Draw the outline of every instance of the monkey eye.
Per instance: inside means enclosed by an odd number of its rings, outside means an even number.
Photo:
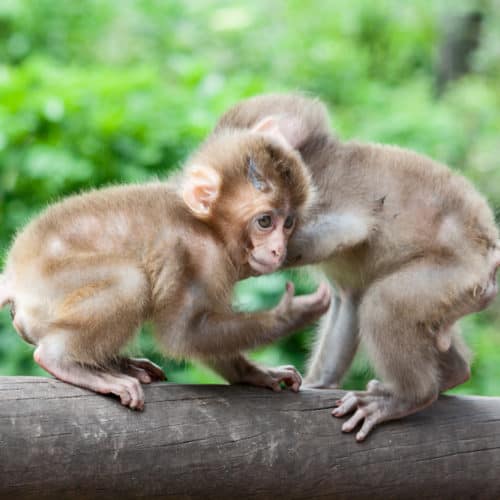
[[[289,229],[290,229],[294,226],[295,220],[293,216],[292,215],[288,215],[285,220],[284,223],[284,228]]]
[[[261,229],[267,229],[271,227],[272,223],[272,218],[270,215],[266,214],[257,218],[257,223]]]

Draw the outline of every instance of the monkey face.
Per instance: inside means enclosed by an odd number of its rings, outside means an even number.
[[[267,274],[276,271],[283,263],[286,256],[286,251],[288,240],[292,233],[295,226],[295,215],[286,210],[271,210],[257,214],[252,220],[249,229],[250,250],[249,251],[248,262],[252,270],[256,274]]]

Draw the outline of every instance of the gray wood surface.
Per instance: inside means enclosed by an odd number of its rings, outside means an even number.
[[[461,498],[500,499],[500,398],[443,397],[429,409],[406,419],[380,426],[363,444],[356,443],[352,435],[340,433],[341,420],[331,418],[330,411],[342,391],[303,391],[298,394],[284,392],[279,394],[263,389],[232,386],[185,386],[163,383],[146,387],[146,410],[141,414],[122,407],[113,397],[100,396],[49,378],[21,377],[0,377],[0,498],[13,499],[189,498],[352,499]]]

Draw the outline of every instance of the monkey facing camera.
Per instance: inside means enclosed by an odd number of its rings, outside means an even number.
[[[123,405],[140,410],[145,404],[141,384],[165,378],[163,370],[148,360],[123,356],[119,353],[144,321],[151,321],[160,344],[168,354],[182,358],[196,358],[210,365],[230,382],[258,385],[280,391],[282,383],[297,392],[301,383],[300,374],[291,366],[264,368],[253,364],[241,354],[242,350],[269,343],[318,319],[330,306],[330,289],[323,283],[314,294],[296,297],[290,283],[281,301],[274,309],[254,313],[234,312],[231,307],[231,294],[234,283],[241,278],[276,271],[284,263],[288,239],[305,216],[312,200],[310,177],[300,158],[278,131],[263,128],[250,131],[222,130],[203,144],[179,175],[169,181],[107,188],[68,198],[49,207],[17,236],[9,253],[4,273],[0,278],[0,305],[10,304],[14,328],[28,342],[36,346],[34,357],[37,363],[60,380],[101,393],[117,395]]]
[[[362,441],[376,424],[408,415],[428,406],[444,391],[466,381],[470,375],[468,350],[459,336],[457,321],[463,316],[486,308],[497,295],[496,271],[500,264],[499,236],[492,212],[485,200],[466,179],[427,157],[395,146],[340,141],[331,134],[327,112],[320,100],[294,95],[267,95],[246,100],[232,108],[221,119],[215,132],[230,127],[243,130],[265,125],[268,130],[276,130],[297,150],[311,173],[316,195],[309,217],[289,241],[287,266],[318,263],[337,290],[328,313],[324,316],[305,380],[307,386],[317,388],[338,388],[356,352],[359,341],[363,343],[382,381],[372,380],[364,391],[349,392],[339,401],[333,415],[340,418],[352,413],[341,429],[348,433],[360,426],[355,439]]]

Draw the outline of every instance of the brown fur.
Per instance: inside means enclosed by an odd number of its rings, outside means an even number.
[[[356,350],[358,338],[362,339],[385,385],[373,382],[367,392],[348,395],[334,415],[339,416],[357,410],[343,428],[350,432],[358,422],[365,420],[358,437],[361,441],[376,423],[410,413],[432,402],[440,391],[468,379],[467,350],[456,336],[454,324],[462,316],[486,307],[496,294],[495,272],[500,262],[498,232],[491,209],[469,182],[443,165],[424,156],[395,146],[340,141],[330,134],[326,109],[320,101],[297,95],[267,95],[253,98],[236,105],[221,118],[219,125],[245,129],[270,118],[297,149],[310,171],[316,188],[316,201],[311,209],[312,215],[306,224],[295,233],[289,244],[289,264],[322,263],[322,269],[335,284],[340,295],[336,312],[332,310],[324,319],[306,382],[315,387],[335,386],[339,384]]]
[[[125,405],[142,409],[143,395],[139,383],[161,378],[161,370],[146,360],[121,359],[119,352],[144,320],[152,320],[164,350],[175,357],[195,357],[208,361],[229,359],[246,366],[251,364],[239,355],[240,350],[271,341],[317,318],[328,305],[328,291],[324,288],[307,297],[293,297],[293,289],[289,289],[279,306],[273,310],[249,314],[232,312],[231,291],[235,281],[256,272],[249,259],[258,251],[261,259],[269,257],[275,270],[286,256],[278,254],[292,232],[279,225],[266,232],[257,228],[254,218],[263,212],[272,213],[277,225],[289,213],[300,219],[307,208],[311,193],[310,178],[298,154],[290,148],[279,146],[271,136],[239,131],[222,131],[210,139],[194,154],[181,174],[171,181],[106,188],[71,197],[51,206],[20,233],[12,245],[0,286],[1,305],[11,302],[15,311],[14,326],[28,341],[37,346],[35,357],[38,363],[60,379],[98,391],[118,394]],[[254,366],[259,386],[264,379],[272,389],[282,380],[297,390],[301,379],[294,369],[278,369],[277,375]],[[256,170],[270,188],[265,194],[254,188],[247,174],[250,155]],[[202,165],[210,180],[196,179],[193,168]]]

